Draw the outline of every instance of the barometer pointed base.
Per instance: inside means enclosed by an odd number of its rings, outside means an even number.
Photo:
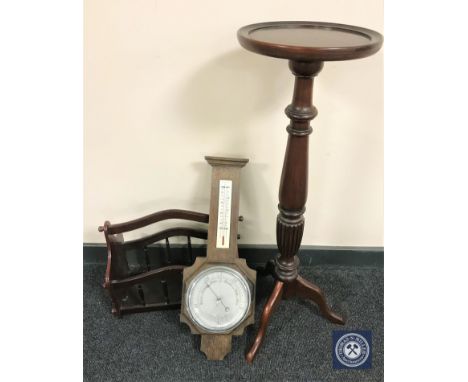
[[[216,334],[212,335],[201,335],[201,345],[200,349],[206,356],[208,360],[223,360],[227,354],[231,351],[232,339],[232,335],[221,335]]]

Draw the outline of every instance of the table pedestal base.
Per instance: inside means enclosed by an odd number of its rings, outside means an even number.
[[[295,83],[292,103],[284,110],[291,121],[286,129],[289,135],[285,154],[279,192],[279,213],[277,217],[276,236],[279,254],[275,261],[268,264],[267,271],[275,276],[276,282],[275,287],[264,309],[261,319],[261,324],[253,345],[246,356],[247,362],[251,363],[260,347],[266,332],[268,322],[274,309],[282,297],[286,298],[295,297],[311,300],[318,304],[322,314],[333,323],[344,324],[344,320],[331,311],[320,288],[299,276],[299,261],[297,254],[300,248],[305,222],[304,215],[307,196],[308,170],[308,138],[312,131],[309,123],[317,114],[317,110],[312,104],[313,79],[319,73],[323,66],[323,62],[308,62],[290,61],[289,66],[295,77]]]
[[[313,300],[318,305],[322,314],[333,323],[343,324],[345,320],[331,311],[320,288],[299,276],[298,261],[297,254],[300,248],[305,222],[304,215],[307,198],[308,180],[308,148],[309,135],[313,132],[309,122],[316,117],[318,112],[312,101],[313,85],[314,79],[321,70],[325,61],[336,61],[367,57],[378,51],[382,44],[382,36],[377,32],[367,29],[348,25],[316,22],[285,21],[253,24],[243,27],[238,32],[239,43],[246,49],[259,54],[289,60],[289,67],[295,79],[292,103],[284,110],[290,121],[287,127],[288,138],[280,183],[276,236],[279,254],[278,258],[268,265],[268,271],[274,275],[277,280],[273,291],[264,309],[259,330],[253,345],[246,357],[248,363],[252,362],[263,340],[270,317],[281,298],[296,297]]]
[[[282,298],[287,299],[295,297],[307,300],[311,300],[317,304],[322,315],[331,322],[343,325],[345,322],[343,318],[337,314],[333,312],[327,303],[323,292],[319,287],[298,275],[293,281],[281,281],[277,279],[273,290],[263,310],[258,331],[253,344],[246,355],[247,362],[251,364],[260,348],[266,334],[266,330],[270,319],[275,309]],[[268,264],[267,268],[272,268],[272,264]]]

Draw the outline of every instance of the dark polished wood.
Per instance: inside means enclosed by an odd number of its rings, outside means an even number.
[[[204,223],[208,223],[209,218],[208,214],[191,211],[175,209],[161,211],[130,221],[124,223],[110,224],[106,227],[108,234],[115,234],[132,231],[167,219],[180,219]],[[105,227],[103,226],[98,227],[99,232],[104,232]]]
[[[295,297],[312,301],[317,304],[322,315],[330,321],[337,324],[344,324],[345,322],[343,318],[331,310],[327,303],[324,295],[320,288],[314,284],[299,276],[291,282],[276,281],[274,288],[263,310],[261,318],[260,325],[253,343],[250,348],[245,357],[248,363],[252,364],[263,342],[270,319],[277,306],[282,298],[287,299]]]
[[[323,316],[334,323],[344,324],[344,319],[330,309],[323,293],[319,287],[298,275],[299,260],[297,256],[304,230],[304,214],[308,191],[308,140],[312,130],[309,122],[319,114],[314,106],[312,96],[314,79],[323,67],[323,61],[346,60],[366,57],[378,52],[383,42],[383,37],[377,32],[364,28],[334,23],[292,21],[294,22],[272,22],[249,25],[238,30],[238,40],[243,47],[255,53],[289,60],[289,67],[295,79],[292,103],[284,110],[290,121],[286,129],[288,133],[288,138],[280,183],[276,235],[279,254],[273,265],[269,264],[267,269],[271,270],[277,280],[273,291],[263,312],[259,331],[251,348],[246,355],[247,362],[252,363],[262,343],[269,320],[280,299],[294,297],[311,300],[317,304]]]
[[[307,300],[311,300],[318,305],[320,310],[321,314],[331,322],[343,325],[345,322],[343,318],[337,314],[332,311],[326,302],[325,297],[322,291],[319,287],[303,278],[299,275],[293,282],[286,284],[285,291],[283,297],[286,299],[296,297]]]
[[[197,229],[185,227],[178,227],[170,228],[133,240],[125,241],[122,234],[131,231],[165,220],[176,219],[206,223],[209,223],[209,215],[202,213],[191,211],[172,209],[157,212],[128,222],[113,224],[107,221],[97,229],[104,234],[107,245],[108,255],[103,287],[107,289],[112,301],[112,313],[119,318],[124,314],[130,313],[180,308],[181,300],[182,276],[184,268],[193,264],[194,260],[191,243],[192,238],[207,239],[208,233],[206,229]],[[187,254],[183,260],[174,260],[171,254],[171,247],[169,239],[175,237],[187,237]],[[164,240],[164,250],[157,260],[153,262],[147,246]],[[136,269],[130,269],[128,260],[129,252],[142,260]]]
[[[285,111],[291,122],[287,127],[289,135],[284,160],[279,192],[279,211],[276,231],[277,243],[280,254],[275,263],[275,273],[278,279],[286,282],[296,280],[299,260],[296,255],[299,249],[304,229],[304,215],[308,188],[308,143],[311,132],[310,122],[317,114],[317,110],[312,104],[312,96],[313,78],[319,73],[323,66],[322,62],[298,62],[290,61],[290,69],[296,77],[295,82],[292,102]]]
[[[131,286],[149,281],[153,279],[162,277],[165,278],[170,277],[170,274],[175,271],[181,273],[185,267],[184,265],[174,265],[172,266],[168,266],[161,268],[148,271],[144,273],[131,276],[118,280],[112,280],[111,284],[114,290],[121,289],[125,289]]]
[[[383,39],[381,33],[368,29],[350,25],[322,22],[298,21],[278,21],[261,23],[244,26],[239,30],[237,35],[240,43],[244,48],[253,52],[273,57],[297,61],[328,61],[357,59],[369,56],[377,52],[382,47]]]
[[[276,307],[279,303],[282,297],[283,293],[283,289],[285,284],[281,281],[276,281],[273,291],[270,296],[263,310],[258,331],[255,339],[249,351],[247,352],[246,357],[247,362],[251,364],[253,361],[261,345],[266,334],[266,330],[270,319]]]
[[[127,249],[134,249],[149,245],[158,242],[167,238],[179,236],[184,237],[197,238],[205,240],[207,239],[207,231],[205,230],[191,228],[185,227],[176,227],[163,230],[138,239],[126,241],[125,243]],[[192,243],[188,242],[188,246]]]

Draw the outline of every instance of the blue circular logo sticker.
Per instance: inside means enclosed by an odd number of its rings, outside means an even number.
[[[369,356],[369,345],[366,339],[362,335],[355,333],[347,333],[338,339],[336,343],[335,349],[335,353],[338,361],[345,366],[350,367],[357,367],[365,363]]]

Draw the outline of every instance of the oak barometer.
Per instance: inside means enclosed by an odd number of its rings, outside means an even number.
[[[207,257],[198,257],[191,267],[184,269],[183,278],[181,313],[180,319],[190,327],[192,334],[201,334],[201,350],[211,360],[222,360],[231,349],[232,335],[242,335],[246,326],[254,323],[255,291],[256,272],[248,267],[245,260],[238,257],[237,236],[237,225],[239,218],[239,194],[240,170],[249,161],[246,159],[204,157],[212,167],[212,179],[207,251]]]

